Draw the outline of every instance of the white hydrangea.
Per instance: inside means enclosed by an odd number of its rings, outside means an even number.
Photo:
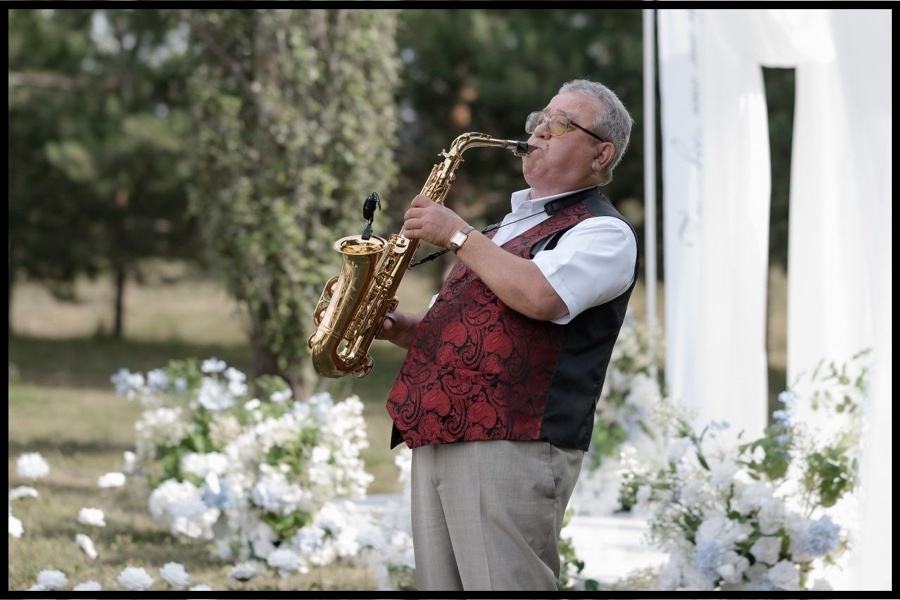
[[[175,562],[167,562],[160,570],[160,576],[175,589],[183,589],[189,585],[189,576],[183,564]]]
[[[36,480],[47,476],[50,470],[49,465],[42,455],[39,452],[23,453],[17,460],[17,473],[21,478]]]
[[[134,591],[146,591],[153,583],[153,579],[143,567],[127,567],[121,571],[117,577],[117,582],[126,589]]]
[[[101,509],[89,507],[82,507],[79,512],[77,518],[78,523],[100,527],[105,527],[106,525],[104,511]]]
[[[44,569],[39,572],[37,578],[37,585],[47,590],[55,590],[63,588],[68,584],[68,580],[66,576],[62,571],[54,569]]]

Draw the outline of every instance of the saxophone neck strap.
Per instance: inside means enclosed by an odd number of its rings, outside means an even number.
[[[497,223],[491,224],[480,231],[483,235],[494,231],[502,227],[505,227],[536,216],[542,213],[552,216],[564,209],[586,199],[590,196],[585,193],[576,193],[565,197],[550,201],[544,206],[543,211],[534,213],[520,218],[505,224]],[[411,264],[409,268],[412,268],[421,264],[435,259],[449,251],[449,249],[443,249],[432,253],[421,259]]]
[[[552,216],[557,213],[587,198],[587,194],[572,194],[572,195],[562,198],[550,201],[544,206],[544,211],[548,216]]]

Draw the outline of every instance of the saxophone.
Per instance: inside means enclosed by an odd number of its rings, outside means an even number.
[[[313,315],[316,330],[308,339],[314,368],[321,376],[335,378],[350,375],[361,377],[368,375],[375,363],[368,351],[384,321],[385,315],[395,310],[399,302],[395,294],[403,276],[408,269],[419,241],[406,238],[401,232],[390,236],[388,240],[368,234],[337,239],[332,248],[344,257],[340,273],[327,282]],[[443,203],[465,151],[472,147],[496,147],[505,149],[520,157],[534,149],[524,141],[506,140],[475,132],[459,135],[452,143],[448,151],[442,151],[443,161],[434,165],[421,193],[439,204]]]

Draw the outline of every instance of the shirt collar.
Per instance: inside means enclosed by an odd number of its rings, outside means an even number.
[[[533,200],[530,199],[531,188],[522,189],[515,192],[511,195],[511,206],[513,212],[525,211],[529,214],[533,214],[542,211],[548,202],[586,190],[596,186],[587,187]]]

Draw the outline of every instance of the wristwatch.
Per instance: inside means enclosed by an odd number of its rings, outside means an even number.
[[[450,250],[455,254],[467,239],[469,233],[476,229],[474,226],[469,225],[456,232],[451,238],[449,244]]]

